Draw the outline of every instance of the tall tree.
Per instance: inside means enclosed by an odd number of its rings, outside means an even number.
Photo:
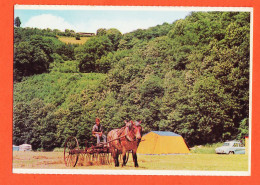
[[[18,17],[16,17],[14,21],[14,25],[17,27],[20,27],[21,23],[20,18]]]
[[[116,50],[118,49],[119,41],[121,40],[122,36],[121,32],[118,30],[114,28],[110,28],[112,29],[108,29],[106,32],[107,37],[111,40],[111,42],[113,45],[113,50],[117,51]]]
[[[107,32],[105,28],[99,28],[96,33],[97,36],[102,36],[106,35],[106,31]]]

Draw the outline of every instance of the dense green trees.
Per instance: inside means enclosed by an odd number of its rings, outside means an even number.
[[[58,63],[62,65],[65,61],[69,61],[75,60],[75,56],[74,49],[80,45],[72,44],[65,44],[58,40],[55,33],[60,31],[56,30],[53,31],[49,29],[42,30],[34,28],[15,28],[14,33],[14,81],[20,81],[24,77],[42,73],[49,72],[53,66],[54,66]],[[77,66],[73,71],[79,71]],[[74,62],[77,64],[78,66],[78,62]],[[71,30],[68,31],[71,33]],[[55,62],[55,64],[51,63]]]
[[[120,32],[116,29],[112,29],[105,30],[107,29],[99,29],[97,32],[97,37],[94,37],[88,40],[84,45],[77,48],[75,50],[76,59],[80,62],[79,64],[79,68],[80,72],[107,72],[110,68],[110,62],[105,59],[100,59],[105,56],[110,52],[115,51],[118,49],[119,42],[122,36]]]
[[[118,60],[116,65],[108,72],[109,78],[108,85],[118,93],[117,97],[122,104],[127,103],[127,107],[137,108],[138,112],[128,109],[132,111],[132,117],[139,117],[140,114],[146,125],[149,130],[154,129],[170,130],[183,135],[190,145],[219,141],[229,139],[235,139],[239,134],[239,127],[245,128],[241,121],[248,118],[249,83],[249,13],[222,13],[216,12],[204,13],[198,12],[192,14],[185,19],[176,21],[166,37],[162,36],[146,41],[143,30],[138,30],[131,35],[127,33],[120,42],[119,50],[127,50],[129,54]],[[165,84],[162,89],[149,82],[150,77],[156,75],[162,81],[157,84]],[[132,70],[130,66],[135,66],[138,70]],[[135,44],[128,45],[135,40]],[[143,93],[144,90],[148,92]]]
[[[14,106],[14,124],[13,139],[14,143],[18,145],[18,144],[29,143],[32,145],[33,149],[42,148],[48,150],[53,149],[56,145],[56,141],[55,137],[50,137],[55,135],[57,122],[55,123],[53,118],[54,116],[52,111],[56,108],[51,104],[44,104],[42,100],[38,99],[34,99],[28,103],[22,103],[24,102],[19,103]]]
[[[54,52],[61,56],[63,60],[67,61],[68,60],[75,60],[75,55],[74,50],[77,46],[78,48],[78,45],[72,44],[68,43],[70,44],[61,44],[57,45]]]
[[[67,73],[58,73],[54,73],[37,75],[30,77],[28,77],[21,82],[14,84],[14,125],[13,138],[14,144],[21,144],[25,142],[31,143],[34,149],[42,148],[49,151],[55,147],[59,147],[63,145],[67,136],[74,135],[78,137],[81,144],[84,144],[85,139],[91,137],[91,129],[96,116],[99,116],[98,111],[101,107],[96,100],[98,86],[105,77],[105,74],[85,74],[75,73],[71,74]]]
[[[48,71],[50,63],[54,61],[51,55],[53,52],[53,44],[51,40],[45,39],[39,36],[34,36],[36,37],[31,37],[31,41],[24,41],[14,46],[14,80],[19,80],[24,76],[29,76],[35,74],[40,74]]]
[[[112,51],[112,44],[110,40],[105,36],[102,36],[98,37],[94,37],[90,39],[89,40],[86,44],[81,47],[79,47],[75,50],[76,58],[79,62],[80,60],[79,66],[80,72],[88,72],[95,71],[98,69],[97,62],[101,57],[107,54],[111,51]]]
[[[124,119],[141,119],[145,133],[152,130],[166,130],[175,132],[182,135],[190,146],[197,144],[213,143],[230,139],[241,139],[248,134],[249,122],[249,108],[250,14],[246,12],[193,12],[184,19],[178,20],[171,24],[166,23],[144,30],[139,29],[123,35],[116,29],[99,29],[95,37],[90,38],[84,45],[67,45],[56,42],[54,37],[31,37],[29,33],[35,33],[39,30],[15,28],[15,47],[14,70],[15,79],[22,80],[14,85],[14,143],[19,144],[26,141],[33,144],[34,149],[41,148],[48,150],[62,146],[66,137],[70,135],[76,136],[79,140],[81,145],[91,137],[91,129],[96,116],[100,117],[106,131],[122,126]],[[48,71],[52,72],[49,74],[33,75]],[[35,75],[29,78],[23,76]],[[68,29],[66,33],[73,33]]]

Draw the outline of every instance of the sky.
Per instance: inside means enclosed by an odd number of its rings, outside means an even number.
[[[68,6],[25,6],[19,5],[15,6],[14,13],[14,17],[19,17],[21,21],[21,27],[34,27],[44,29],[44,28],[57,29],[63,31],[66,29],[71,29],[77,32],[87,32],[96,33],[97,29],[102,28],[114,28],[118,29],[121,33],[125,33],[133,31],[137,29],[146,29],[150,27],[163,24],[164,22],[171,23],[179,19],[182,19],[189,15],[191,11],[180,10],[168,8],[159,8],[125,7],[96,7]]]

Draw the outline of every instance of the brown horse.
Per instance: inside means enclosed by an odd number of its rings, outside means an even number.
[[[127,161],[126,160],[126,152],[132,150],[133,160],[136,168],[137,167],[138,167],[137,157],[136,152],[139,144],[141,140],[141,131],[142,133],[141,120],[140,122],[136,121],[135,122],[131,121],[127,122],[128,121],[125,121],[126,125],[120,129],[115,129],[109,132],[107,136],[110,149],[111,149],[112,157],[114,158],[115,166],[116,167],[120,166],[119,165],[118,157],[121,152],[123,157],[123,162],[122,166],[125,166]]]

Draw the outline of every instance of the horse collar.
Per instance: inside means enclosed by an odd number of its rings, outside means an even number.
[[[124,130],[127,126],[125,126],[123,127],[122,128],[123,131],[120,133],[119,134],[119,141],[121,145],[121,140],[122,138],[126,138],[126,140],[130,142],[134,142],[136,140],[130,141],[132,140],[128,139],[127,135],[128,137],[128,135],[132,130],[132,129],[125,134],[126,135],[121,136],[121,134],[122,134]]]

